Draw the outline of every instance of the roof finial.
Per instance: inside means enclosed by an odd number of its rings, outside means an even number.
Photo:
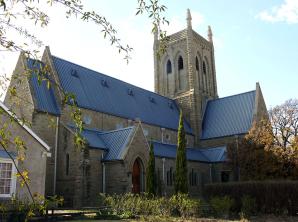
[[[213,36],[211,28],[211,26],[208,26],[208,38],[209,42],[211,42],[212,44],[213,40]]]
[[[191,16],[190,9],[187,9],[187,20],[186,18],[187,22],[187,27],[190,28],[192,27],[192,22],[191,24],[192,17]]]

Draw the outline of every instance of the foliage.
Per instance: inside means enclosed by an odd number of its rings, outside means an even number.
[[[248,195],[244,195],[243,197],[242,195],[241,202],[242,204],[241,209],[241,213],[244,218],[248,218],[252,215],[256,214],[256,198],[254,198]]]
[[[289,181],[283,180],[281,181],[255,181],[239,182],[215,184],[211,184],[205,185],[205,189],[204,191],[208,196],[210,198],[217,196],[228,196],[235,200],[235,204],[233,208],[234,211],[239,213],[242,209],[241,208],[243,205],[244,196],[255,197],[256,209],[255,207],[256,212],[274,214],[286,213],[290,215],[297,215],[298,211],[298,181]],[[248,202],[253,200],[244,200]]]
[[[178,133],[178,141],[177,148],[176,161],[175,182],[175,192],[178,193],[188,193],[187,174],[187,169],[186,148],[186,137],[184,127],[184,121],[182,111],[180,111],[180,115]]]
[[[178,211],[179,215],[185,218],[198,214],[199,204],[200,206],[200,201],[198,200],[190,199],[188,195],[187,194],[179,193],[177,194],[172,196],[169,200],[171,208]]]
[[[139,216],[146,216],[150,215],[167,217],[173,215],[176,211],[183,217],[187,217],[197,215],[199,211],[200,201],[196,200],[190,199],[188,195],[182,194],[175,195],[170,198],[152,196],[147,194],[142,195],[127,193],[120,195],[109,195],[105,196],[105,200],[107,205],[111,208],[113,214],[118,215],[125,218]]]
[[[158,0],[156,0],[150,1],[151,4],[146,3],[146,1],[142,0],[138,0],[138,6],[136,15],[145,13],[144,12],[145,10],[149,16],[150,19],[151,17],[153,27],[152,28],[152,32],[156,37],[157,39],[159,36],[160,41],[159,42],[159,50],[156,52],[159,57],[165,53],[167,46],[168,38],[166,32],[161,29],[161,25],[169,24],[169,21],[164,17],[160,14],[162,13],[166,10],[166,6],[164,5],[159,5],[159,4]]]
[[[62,204],[63,202],[63,198],[57,196],[53,196],[46,199],[41,195],[34,193],[33,198],[34,196],[34,201],[33,201],[29,199],[18,199],[17,197],[13,197],[11,200],[0,207],[1,212],[4,216],[4,213],[8,213],[8,221],[23,221],[27,220],[32,217],[38,215],[44,215],[46,214],[46,210],[49,209],[50,205],[54,205],[56,207]]]
[[[285,148],[276,144],[274,134],[272,130],[271,123],[267,120],[263,120],[258,123],[254,123],[248,135],[243,138],[241,138],[235,143],[228,145],[228,159],[230,160],[230,164],[235,171],[238,167],[240,170],[240,180],[259,180],[284,178],[291,179],[298,179],[298,147],[295,140]]]
[[[219,197],[215,196],[217,197],[213,197],[210,199],[210,203],[215,212],[216,216],[221,217],[223,217],[222,216],[226,218],[228,217],[232,207],[234,203],[234,200],[228,196]]]
[[[156,185],[155,180],[156,182],[155,171],[155,163],[154,150],[153,143],[151,143],[150,146],[149,157],[147,169],[146,180],[146,185],[147,193],[151,195],[155,195],[156,193],[156,189],[155,191]]]

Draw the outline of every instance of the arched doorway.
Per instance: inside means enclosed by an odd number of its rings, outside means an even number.
[[[132,174],[132,193],[140,193],[142,188],[142,166],[139,160],[137,159],[136,159],[133,165]]]

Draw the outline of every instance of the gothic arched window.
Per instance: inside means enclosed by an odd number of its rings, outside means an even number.
[[[199,69],[199,61],[197,56],[196,58],[196,62],[195,60],[196,64],[195,62],[197,72]]]
[[[182,56],[179,56],[178,61],[178,70],[182,70],[183,68],[183,60]]]
[[[167,172],[167,186],[172,186],[173,184],[174,178],[173,174],[174,175],[173,169],[171,166],[170,168]]]
[[[168,74],[172,73],[172,65],[170,60],[168,60],[166,66],[166,73]]]
[[[70,162],[69,158],[69,154],[66,154],[66,166],[65,171],[66,175],[69,175]]]
[[[207,73],[207,69],[205,61],[203,63],[203,73],[206,74]]]

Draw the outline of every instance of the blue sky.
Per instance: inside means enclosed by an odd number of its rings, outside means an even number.
[[[288,99],[298,97],[297,89],[298,77],[298,0],[274,0],[270,1],[250,0],[172,0],[163,2],[168,8],[165,15],[170,22],[170,26],[166,28],[170,34],[186,27],[186,9],[190,8],[193,19],[193,29],[206,38],[207,26],[211,25],[214,36],[216,67],[219,97],[223,97],[247,91],[254,90],[256,82],[260,82],[264,97],[268,108],[280,104]],[[153,37],[150,32],[151,28],[150,21],[144,16],[135,16],[137,1],[133,0],[122,1],[116,0],[98,0],[96,1],[86,1],[86,9],[92,9],[105,16],[112,22],[117,30],[120,38],[134,48],[132,59],[128,65],[117,52],[115,48],[111,47],[108,41],[104,40],[98,27],[91,23],[82,22],[74,18],[66,19],[63,10],[54,6],[46,11],[52,17],[49,26],[45,28],[36,27],[30,23],[23,21],[16,21],[24,25],[43,41],[45,46],[49,44],[52,54],[71,61],[150,90],[154,90],[153,79]],[[7,62],[0,64],[0,72],[11,73],[17,60],[17,53],[0,52],[0,60]]]

